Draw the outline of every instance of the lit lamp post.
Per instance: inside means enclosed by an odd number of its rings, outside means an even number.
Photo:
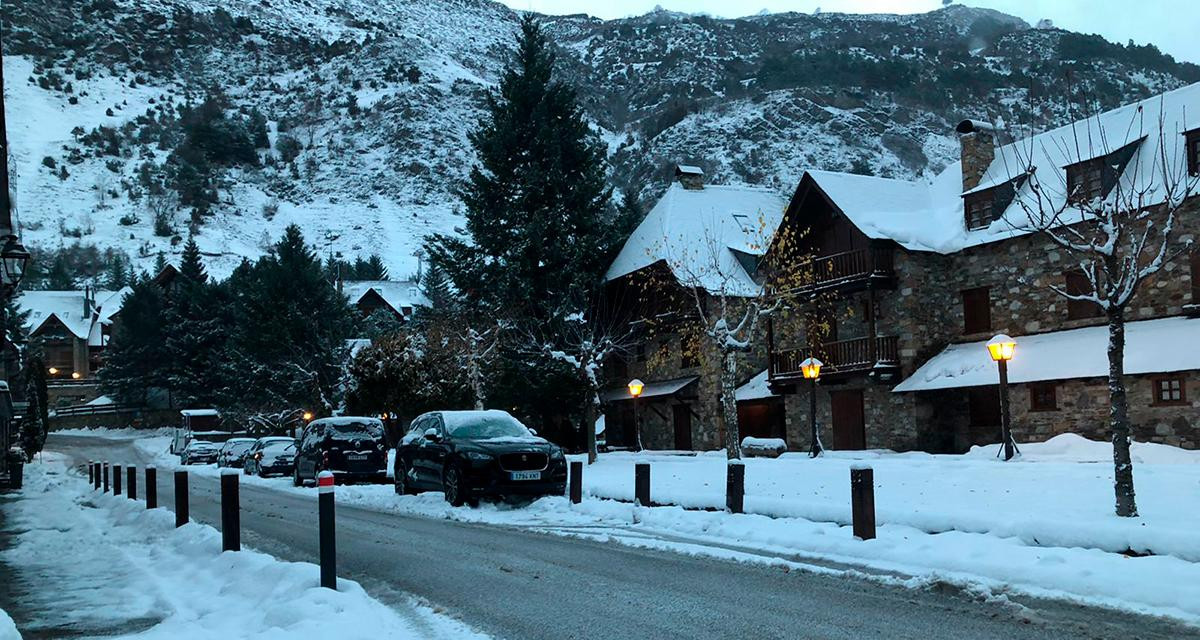
[[[1005,461],[1013,459],[1016,447],[1011,434],[1011,424],[1008,385],[1007,364],[1013,357],[1015,351],[1016,341],[1004,334],[997,334],[986,344],[990,357],[998,364],[999,378],[999,389],[1001,412],[1001,437],[1003,456]]]
[[[817,457],[824,451],[820,441],[817,422],[816,405],[817,382],[820,375],[820,370],[823,364],[820,360],[813,357],[809,357],[800,363],[801,370],[804,378],[810,381],[810,410],[811,444],[810,457]]]
[[[642,450],[642,440],[640,430],[640,419],[638,407],[638,400],[644,389],[644,383],[639,379],[635,378],[628,383],[627,387],[633,402],[633,408],[635,428],[635,448],[638,452]]]

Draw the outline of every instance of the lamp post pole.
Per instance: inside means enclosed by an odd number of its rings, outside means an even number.
[[[640,417],[638,402],[641,395],[644,389],[644,383],[639,379],[635,378],[628,383],[627,388],[632,398],[634,418],[635,442],[635,449],[640,452],[643,448],[642,443]]]
[[[1001,432],[1004,460],[1011,460],[1014,455],[1014,444],[1011,434],[1011,420],[1007,368],[1007,360],[1002,359],[997,361],[999,373],[999,386],[1001,413]]]
[[[811,436],[811,446],[810,457],[817,457],[822,453],[823,449],[819,437],[819,433],[817,421],[817,404],[816,400],[817,390],[817,378],[810,378],[810,414]]]

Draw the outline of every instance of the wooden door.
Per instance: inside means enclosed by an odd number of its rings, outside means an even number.
[[[682,404],[673,405],[674,448],[677,450],[692,450],[692,418],[690,406]]]
[[[841,390],[830,392],[833,428],[833,450],[860,450],[865,449],[865,425],[863,392],[859,390]]]

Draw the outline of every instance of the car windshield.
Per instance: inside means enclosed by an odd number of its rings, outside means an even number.
[[[201,442],[197,441],[199,442],[194,442],[188,445],[188,449],[215,449],[216,447],[213,443],[205,442]]]
[[[473,439],[508,438],[524,438],[532,435],[526,427],[510,415],[504,412],[489,412],[468,412],[461,414],[444,414],[443,418],[449,435],[456,438]]]
[[[229,452],[234,453],[243,453],[255,444],[252,442],[232,442],[225,445],[224,449]]]

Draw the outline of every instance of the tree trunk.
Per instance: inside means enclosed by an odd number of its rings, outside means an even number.
[[[737,355],[736,351],[729,351],[723,354],[720,376],[720,397],[722,412],[726,435],[726,447],[728,459],[741,459],[740,433],[739,429],[736,396]]]
[[[598,398],[595,390],[589,387],[588,394],[584,404],[583,425],[585,432],[585,439],[588,457],[588,465],[593,464],[597,458],[597,451],[596,430],[595,425],[597,418]]]
[[[469,369],[468,373],[474,401],[473,408],[478,411],[484,410],[484,398],[481,369],[478,356],[473,348],[469,361]]]
[[[1123,378],[1124,374],[1125,323],[1123,307],[1108,311],[1109,342],[1108,349],[1109,368],[1110,426],[1112,434],[1114,469],[1114,485],[1116,508],[1116,515],[1123,517],[1137,517],[1132,461],[1130,453],[1131,431],[1128,415],[1128,402]]]

